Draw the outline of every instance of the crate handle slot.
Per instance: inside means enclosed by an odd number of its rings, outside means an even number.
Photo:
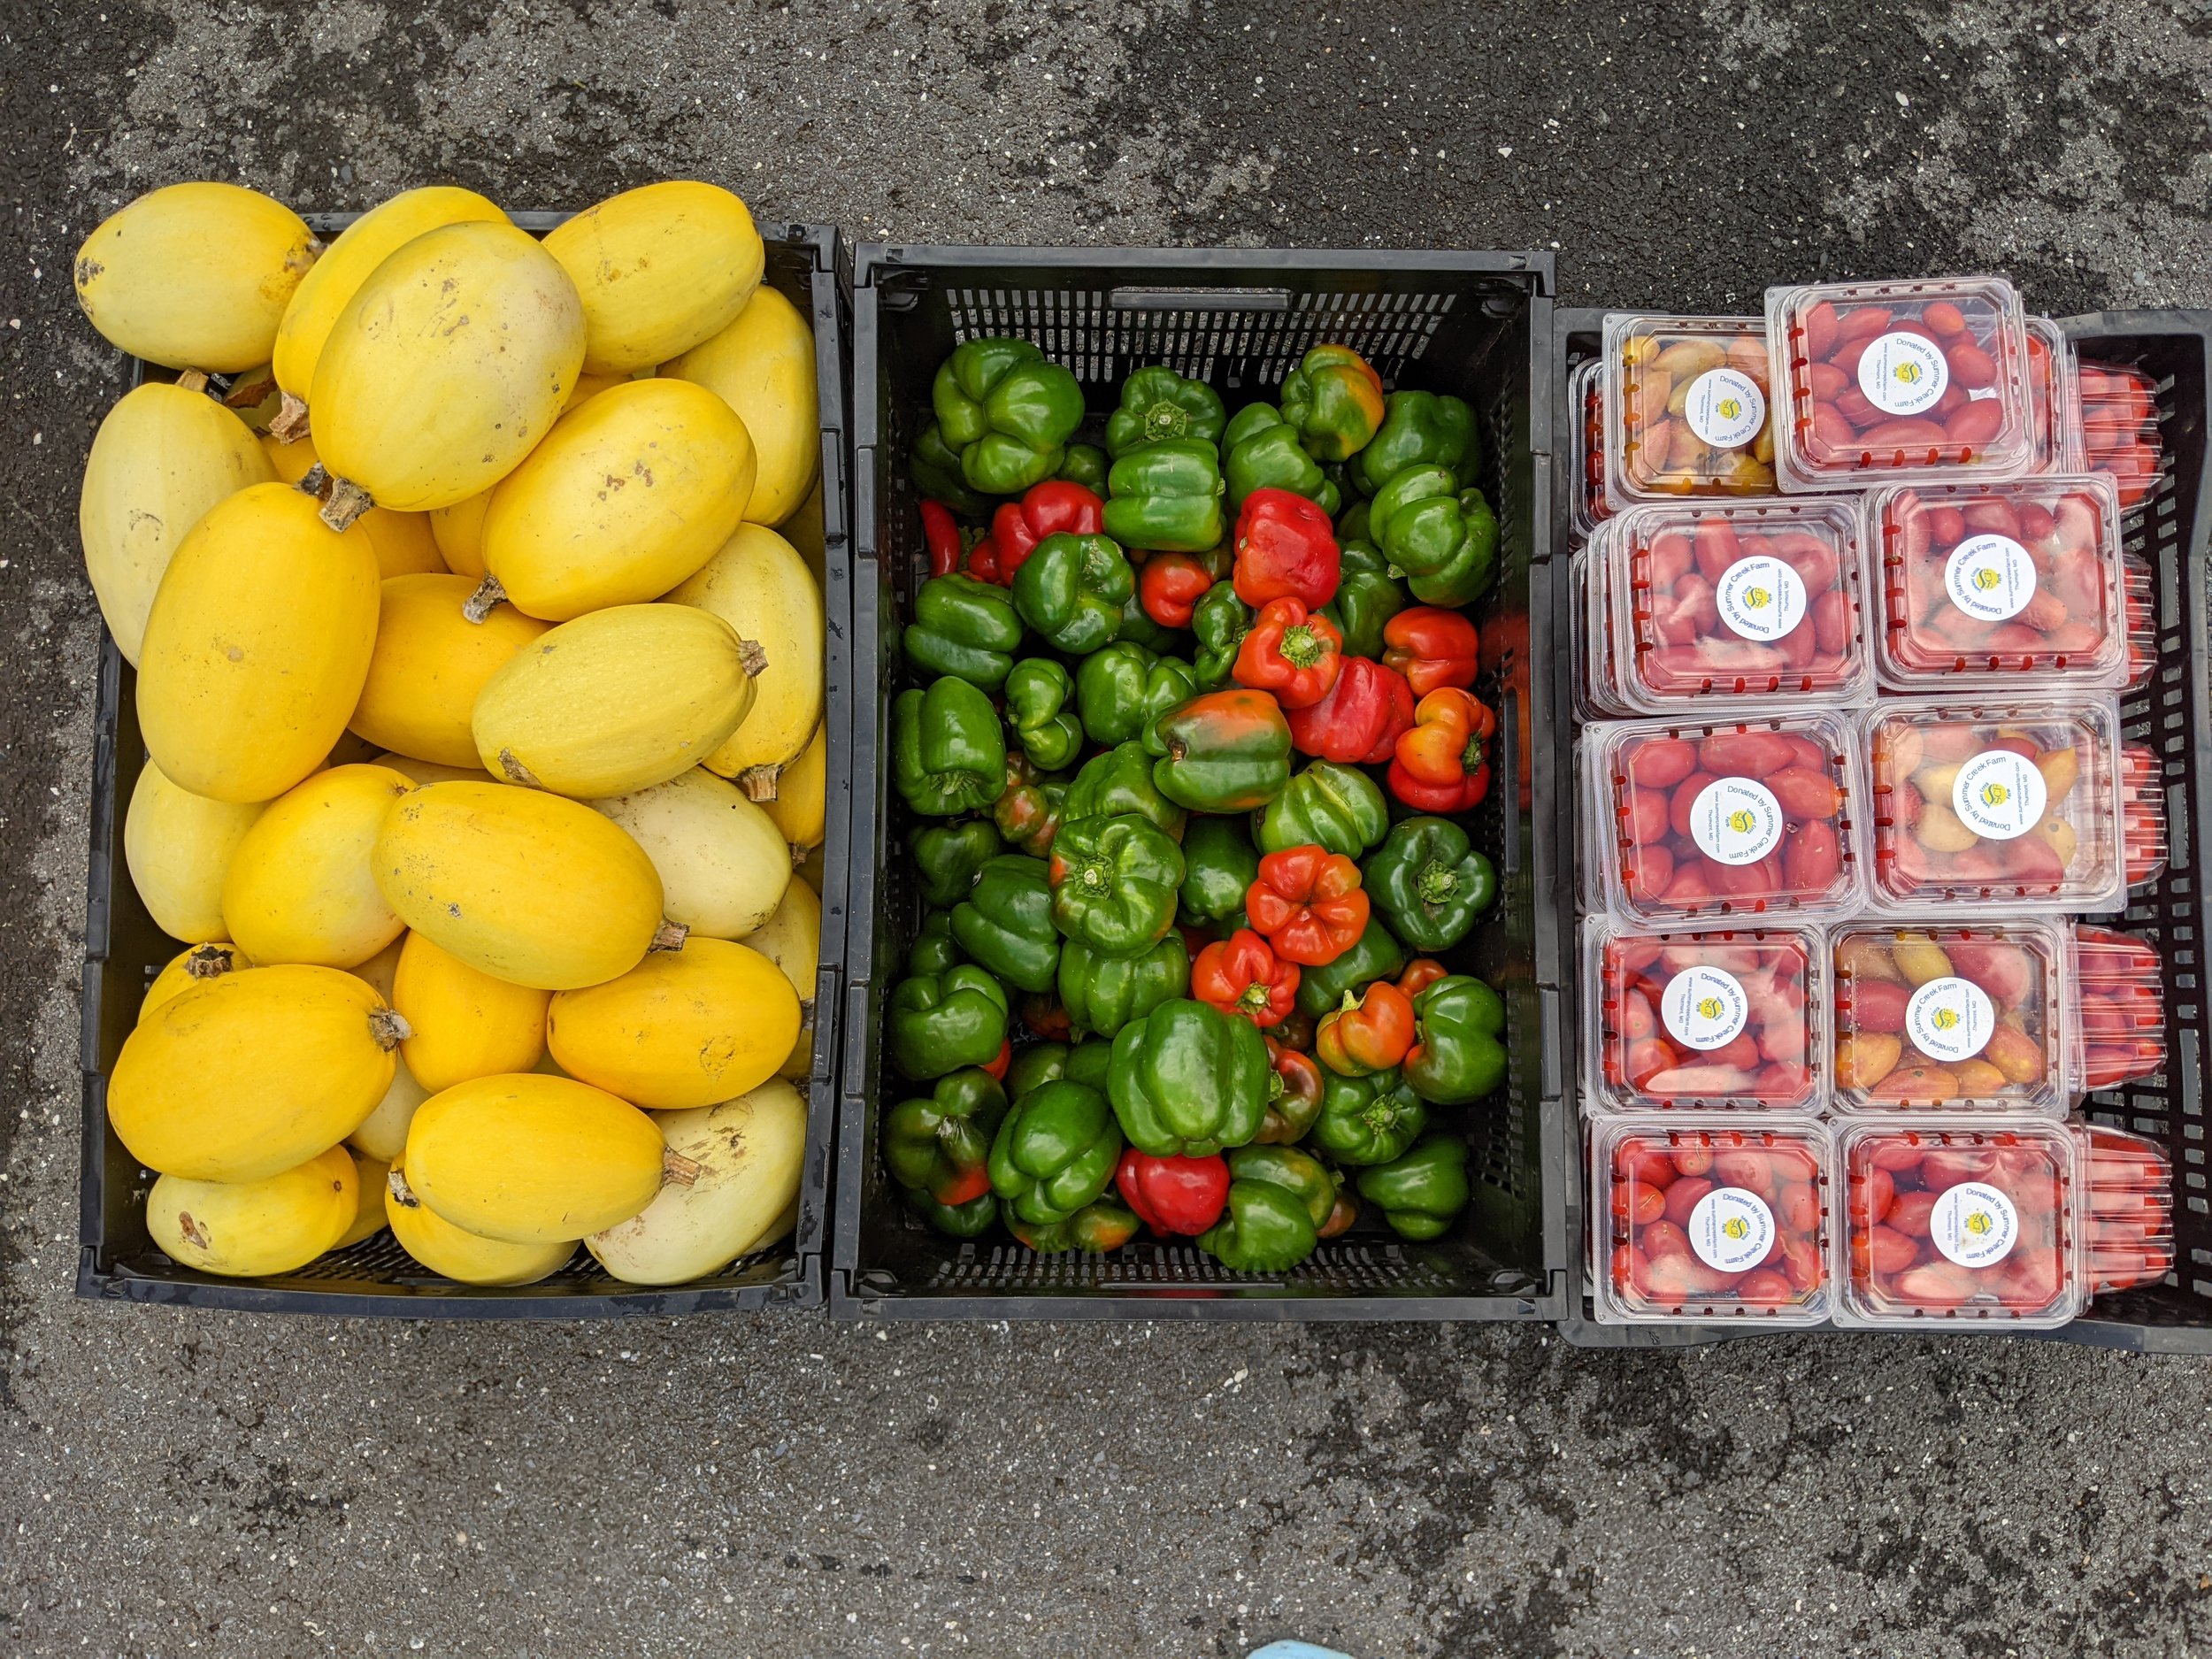
[[[1117,311],[1288,311],[1293,299],[1287,288],[1161,287],[1157,288],[1117,288],[1110,291],[1110,306]]]

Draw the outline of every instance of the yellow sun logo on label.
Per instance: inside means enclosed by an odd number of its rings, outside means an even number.
[[[1983,785],[1979,792],[1984,805],[1993,808],[2002,806],[2009,800],[2009,788],[2001,782],[1993,780]]]
[[[1962,1224],[1966,1231],[1978,1236],[1985,1236],[1993,1231],[1993,1222],[1988,1212],[1978,1210],[1968,1216]]]
[[[1728,828],[1738,833],[1750,833],[1756,828],[1756,820],[1754,813],[1748,809],[1740,809],[1729,816],[1727,821]]]
[[[1894,378],[1901,384],[1916,385],[1922,379],[1923,372],[1919,365],[1910,361],[1904,361],[1898,364],[1893,371]]]
[[[1932,1025],[1939,1030],[1951,1030],[1959,1024],[1959,1015],[1955,1010],[1945,1008],[1937,1010],[1932,1016]]]
[[[1749,1230],[1747,1223],[1740,1217],[1730,1218],[1722,1224],[1721,1230],[1723,1233],[1732,1240],[1741,1240],[1748,1236]]]
[[[1742,602],[1747,608],[1755,610],[1767,608],[1772,602],[1772,593],[1762,587],[1754,586],[1746,590],[1742,596]]]
[[[1711,1020],[1721,1018],[1723,1011],[1721,1002],[1717,997],[1709,996],[1701,1000],[1697,1005],[1697,1011],[1701,1018]]]
[[[1740,399],[1733,397],[1724,397],[1717,404],[1717,411],[1724,419],[1732,421],[1740,418],[1744,411]]]
[[[1984,567],[1975,571],[1971,577],[1971,583],[1976,588],[1985,592],[1995,588],[2001,584],[2001,577],[1994,568]]]

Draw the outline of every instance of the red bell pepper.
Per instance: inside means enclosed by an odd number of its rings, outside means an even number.
[[[964,550],[958,524],[950,510],[937,501],[924,499],[919,507],[932,577],[951,574],[960,568]]]
[[[1390,760],[1400,735],[1413,725],[1416,700],[1403,676],[1371,658],[1347,657],[1332,689],[1316,703],[1288,712],[1286,718],[1294,747],[1302,753],[1343,764],[1379,764]]]
[[[1398,737],[1386,780],[1392,794],[1402,803],[1422,812],[1446,814],[1467,811],[1485,799],[1491,781],[1486,747],[1496,730],[1495,716],[1489,708],[1463,689],[1446,686],[1425,695],[1417,706],[1413,726]]]
[[[1331,853],[1318,845],[1307,844],[1269,854],[1259,859],[1257,878],[1248,888],[1246,911],[1252,928],[1265,936],[1278,957],[1311,968],[1327,964],[1359,941],[1370,918],[1370,900],[1363,889],[1360,868],[1348,856]]]
[[[1316,1055],[1320,1063],[1340,1075],[1352,1077],[1367,1076],[1401,1064],[1416,1035],[1416,1018],[1412,1001],[1404,991],[1383,979],[1371,982],[1358,999],[1347,990],[1340,1008],[1323,1016],[1317,1029]]]
[[[1043,1040],[1066,1041],[1071,1039],[1072,1025],[1071,1016],[1056,997],[1049,993],[1028,993],[1022,999],[1022,1017],[1025,1025],[1031,1033]]]
[[[1010,1065],[1012,1052],[1010,1040],[1002,1041],[998,1056],[980,1068],[1002,1083]]]
[[[1386,646],[1381,661],[1404,675],[1416,696],[1424,696],[1441,687],[1471,687],[1479,670],[1479,634],[1471,621],[1457,611],[1423,606],[1402,611],[1386,621],[1382,634]]]
[[[1316,503],[1283,488],[1256,489],[1244,502],[1235,529],[1233,586],[1240,601],[1256,609],[1279,597],[1297,598],[1311,611],[1318,611],[1334,597],[1340,578],[1340,552],[1327,513]]]
[[[1207,555],[1179,552],[1157,553],[1143,564],[1139,584],[1140,602],[1147,615],[1162,628],[1184,629],[1192,626],[1195,604],[1225,572],[1225,564],[1217,555],[1210,561]]]
[[[1432,958],[1417,957],[1407,964],[1395,983],[1399,990],[1410,1000],[1437,980],[1448,977],[1450,972],[1440,962]]]
[[[1064,532],[1079,535],[1102,534],[1103,501],[1084,486],[1065,480],[1048,480],[1032,487],[1018,502],[1002,503],[995,512],[987,539],[991,551],[986,559],[983,541],[971,554],[970,571],[985,580],[1010,587],[1018,571],[1041,541],[1050,534]]]
[[[1325,617],[1310,614],[1304,603],[1292,597],[1268,601],[1260,610],[1240,645],[1232,672],[1238,684],[1271,693],[1285,710],[1302,708],[1318,701],[1335,685],[1343,664],[1341,634]]]
[[[1133,1147],[1125,1151],[1116,1171],[1116,1183],[1125,1202],[1156,1234],[1195,1236],[1215,1225],[1225,1206],[1231,1179],[1225,1161],[1219,1154],[1201,1157],[1182,1156],[1159,1156],[1145,1154]]]
[[[1211,942],[1199,951],[1190,971],[1191,996],[1229,1014],[1244,1017],[1263,1030],[1275,1026],[1293,1012],[1301,976],[1297,964],[1279,958],[1266,941],[1250,928],[1239,928],[1225,941]]]

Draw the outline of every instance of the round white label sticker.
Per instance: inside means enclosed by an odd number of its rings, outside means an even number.
[[[1732,367],[1708,370],[1692,381],[1686,396],[1685,415],[1693,432],[1708,446],[1723,449],[1740,447],[1752,441],[1766,421],[1766,398],[1755,380]]]
[[[1804,582],[1793,567],[1777,557],[1755,556],[1737,560],[1724,572],[1716,588],[1716,603],[1720,619],[1740,637],[1763,643],[1779,640],[1793,631],[1803,620],[1807,606]]]
[[[1916,989],[1909,1001],[1905,1018],[1906,1031],[1914,1045],[1933,1060],[1960,1062],[1981,1054],[1993,1034],[1995,1019],[1993,1001],[1980,987],[1963,978],[1944,977],[1927,981]]]
[[[1772,1250],[1777,1234],[1771,1210],[1758,1194],[1739,1187],[1719,1187],[1705,1194],[1694,1207],[1686,1231],[1694,1254],[1708,1265],[1720,1271],[1740,1272],[1757,1266]]]
[[[1968,1268],[1987,1267],[2003,1260],[2019,1240],[2019,1215],[2011,1199],[2002,1191],[1988,1184],[1969,1181],[1949,1188],[1938,1196],[1930,1215],[1931,1237],[1938,1250],[1951,1262]]]
[[[1709,1050],[1727,1046],[1744,1030],[1747,1018],[1747,997],[1739,979],[1722,969],[1699,965],[1678,974],[1667,983],[1661,1000],[1661,1015],[1671,1036],[1694,1050]]]
[[[1778,847],[1784,833],[1784,818],[1775,795],[1762,784],[1746,778],[1724,778],[1705,786],[1695,798],[1690,814],[1692,834],[1697,845],[1708,856],[1726,865],[1742,865],[1757,862]]]
[[[1993,533],[1972,535],[1958,543],[1948,557],[1945,570],[1946,588],[1954,604],[1970,618],[1987,622],[2003,621],[2018,614],[2036,594],[2039,580],[2035,565],[2024,548],[2008,536]]]
[[[1940,399],[1948,385],[1949,368],[1943,352],[1928,340],[1916,334],[1899,332],[1882,334],[1869,343],[1859,361],[1858,378],[1861,391],[1878,410],[1900,417],[1916,415],[1932,409]]]
[[[2028,832],[2042,820],[2047,793],[2042,774],[2032,762],[2008,749],[1983,751],[1961,766],[1953,786],[1953,808],[1957,816],[1979,836],[1995,840],[2012,840]]]

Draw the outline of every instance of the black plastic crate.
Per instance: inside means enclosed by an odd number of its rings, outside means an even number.
[[[1552,258],[1546,254],[1024,249],[862,245],[853,269],[856,737],[855,835],[831,1307],[835,1317],[1321,1319],[1549,1318],[1563,1312],[1567,1242],[1558,1197],[1558,1065],[1544,1049],[1539,964],[1557,876],[1557,781],[1548,749],[1516,741],[1554,726],[1548,628],[1531,628],[1532,582],[1550,558]],[[1097,419],[1114,403],[1123,375],[1154,362],[1210,381],[1235,405],[1271,388],[1312,343],[1343,341],[1364,353],[1388,383],[1457,393],[1476,404],[1485,440],[1483,485],[1502,519],[1502,586],[1483,615],[1509,668],[1486,683],[1504,729],[1492,801],[1478,837],[1499,864],[1502,904],[1455,963],[1498,978],[1509,1004],[1509,1081],[1500,1095],[1464,1113],[1476,1187],[1471,1209],[1444,1240],[1417,1246],[1367,1223],[1279,1278],[1231,1273],[1191,1247],[1135,1241],[1107,1257],[1037,1254],[1005,1240],[968,1244],[939,1236],[906,1213],[875,1146],[884,1091],[902,1087],[883,1064],[881,1008],[920,911],[901,844],[908,817],[887,784],[887,704],[902,680],[898,625],[927,566],[905,459],[927,414],[934,370],[962,339],[1021,334],[1075,371]]]
[[[2083,357],[2139,367],[2153,379],[2169,478],[2124,523],[2126,549],[2152,564],[2158,665],[2147,684],[2123,697],[2124,737],[2154,750],[2165,795],[2170,855],[2168,871],[2106,922],[2154,941],[2163,958],[2170,1062],[2163,1076],[2087,1096],[2081,1109],[2091,1119],[2147,1135],[2162,1145],[2174,1167],[2175,1269],[2165,1282],[2098,1297],[2080,1318],[2040,1338],[2149,1352],[2212,1354],[2212,1158],[2203,1066],[2212,1052],[2212,1010],[2204,980],[2204,945],[2212,920],[2212,849],[2198,833],[2200,812],[2212,812],[2212,489],[2207,465],[2208,408],[2212,394],[2212,311],[2100,312],[2061,322]],[[1763,1333],[1728,1326],[1599,1325],[1589,1316],[1580,1125],[1571,1110],[1560,1119],[1571,1281],[1560,1330],[1571,1342],[1592,1347],[1680,1347]],[[1578,413],[1563,408],[1567,371],[1599,350],[1604,311],[1564,310],[1556,314],[1555,442],[1562,455]],[[1560,941],[1569,956],[1562,1029],[1573,1042],[1577,989],[1571,933]],[[1569,638],[1564,584],[1551,612],[1556,637]],[[1554,515],[1557,544],[1566,547],[1565,489]],[[1568,1075],[1567,1094],[1578,1103],[1578,1074]]]
[[[829,724],[822,947],[817,987],[806,1144],[795,1234],[774,1253],[747,1258],[713,1277],[664,1290],[627,1286],[608,1275],[582,1250],[561,1273],[526,1287],[464,1286],[427,1273],[386,1232],[288,1274],[263,1279],[221,1279],[176,1265],[150,1242],[142,1218],[149,1179],[108,1129],[105,1083],[153,975],[182,947],[155,926],[129,881],[123,845],[124,812],[145,758],[134,705],[134,672],[104,635],[98,683],[81,1017],[84,1095],[78,1294],[89,1297],[281,1313],[460,1318],[664,1316],[705,1310],[821,1306],[832,1164],[849,850],[853,701],[849,499],[845,446],[849,324],[839,266],[850,254],[833,227],[763,225],[767,282],[795,302],[814,328],[820,412],[826,657],[825,718]],[[541,235],[567,216],[551,211],[511,214],[518,227]],[[318,234],[334,234],[358,215],[307,215]],[[134,378],[168,373],[140,363]]]

